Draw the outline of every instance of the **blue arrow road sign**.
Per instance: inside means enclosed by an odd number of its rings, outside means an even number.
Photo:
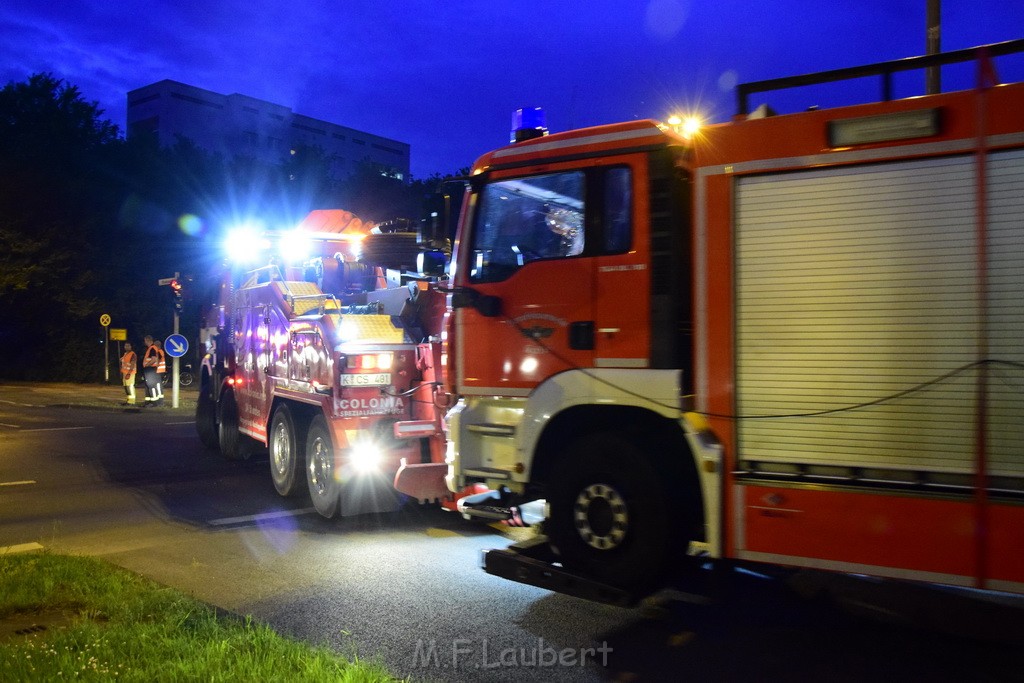
[[[167,355],[174,357],[182,357],[188,350],[188,341],[183,335],[177,334],[172,334],[166,338],[164,345]]]

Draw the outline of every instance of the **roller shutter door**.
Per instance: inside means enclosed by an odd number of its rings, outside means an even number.
[[[1024,476],[1024,149],[991,154],[988,170],[988,236],[989,290],[989,357],[1000,362],[990,366],[988,386],[988,430],[987,435],[990,473],[996,476]],[[999,487],[1008,483],[996,481],[995,486]],[[1020,487],[1009,483],[1010,489]]]
[[[974,157],[960,156],[739,178],[736,189],[737,412],[740,459],[747,462],[968,474],[973,470],[977,369],[969,367],[976,359],[978,337]],[[1023,198],[1020,152],[994,154],[990,166],[992,309],[991,357],[1021,360],[1021,205]],[[1016,377],[1016,392],[990,388],[993,474],[1021,475],[1021,372],[1006,365],[1006,374]]]

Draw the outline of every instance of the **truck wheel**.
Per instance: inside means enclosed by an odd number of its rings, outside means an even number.
[[[340,483],[337,478],[337,471],[335,459],[335,452],[330,432],[323,415],[316,415],[312,421],[307,435],[305,451],[305,465],[307,484],[314,508],[322,516],[329,519],[337,514],[340,501]]]
[[[227,389],[222,395],[219,408],[218,440],[221,452],[226,459],[233,460],[246,459],[251,454],[244,441],[243,436],[239,431],[239,420],[237,404],[232,391]]]
[[[210,388],[209,384],[200,391],[197,401],[195,418],[197,433],[202,444],[210,450],[219,449],[219,438],[215,404],[210,393]]]
[[[605,433],[581,438],[571,445],[547,488],[550,515],[546,528],[551,543],[566,568],[577,570],[593,578],[615,586],[634,589],[653,587],[664,575],[673,540],[668,512],[666,488],[637,444],[619,434]]]
[[[269,444],[269,457],[271,476],[275,488],[280,495],[287,497],[296,495],[300,490],[298,484],[301,480],[303,470],[305,442],[303,433],[296,425],[296,420],[291,416],[291,411],[287,405],[281,404],[274,412],[271,422]]]

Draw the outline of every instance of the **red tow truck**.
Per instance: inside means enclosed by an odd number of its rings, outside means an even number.
[[[372,225],[343,210],[313,211],[295,230],[286,232],[246,232],[235,236],[228,249],[249,253],[249,267],[226,267],[217,303],[207,309],[200,336],[205,348],[196,413],[197,432],[202,442],[230,459],[245,458],[256,448],[268,448],[272,483],[281,496],[309,495],[318,513],[326,518],[395,509],[407,495],[420,501],[454,502],[444,483],[444,439],[440,421],[445,406],[443,340],[446,296],[434,287],[444,276],[445,252],[421,246],[415,232]]]

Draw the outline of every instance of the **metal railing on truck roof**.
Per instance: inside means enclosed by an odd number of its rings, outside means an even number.
[[[980,59],[986,54],[993,57],[1024,52],[1024,38],[936,54],[900,59],[861,66],[844,68],[796,76],[763,80],[737,85],[737,116],[749,115],[749,99],[752,94],[874,76],[881,77],[881,101],[891,101],[893,97],[892,77],[895,73],[972,61]]]

